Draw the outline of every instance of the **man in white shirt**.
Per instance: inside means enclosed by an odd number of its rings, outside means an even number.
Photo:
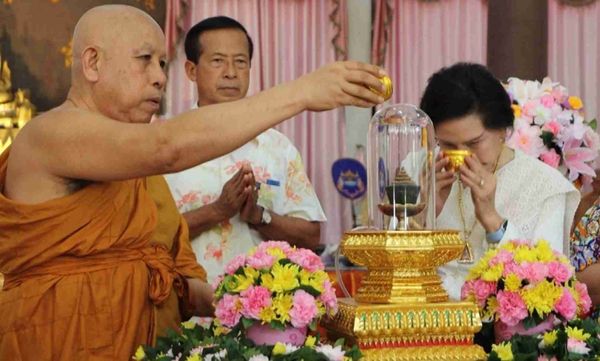
[[[284,135],[273,129],[269,129],[233,152],[214,160],[176,174],[166,176],[173,195],[189,226],[192,244],[198,260],[207,270],[209,282],[223,272],[224,265],[235,256],[246,252],[255,245],[266,239],[285,240],[296,246],[313,249],[320,243],[320,222],[327,220],[306,174],[298,151]],[[249,84],[249,73],[253,50],[253,44],[244,27],[238,22],[228,17],[220,16],[206,19],[192,27],[186,36],[185,49],[187,60],[185,64],[186,73],[190,80],[196,83],[198,95],[197,107],[237,100],[246,96]],[[248,183],[257,185],[253,188],[248,188]]]

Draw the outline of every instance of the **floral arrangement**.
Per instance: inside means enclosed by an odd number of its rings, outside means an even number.
[[[580,315],[588,313],[591,307],[591,300],[588,294],[586,285],[577,281],[574,276],[574,270],[565,256],[551,249],[547,241],[541,240],[535,244],[526,240],[512,240],[497,248],[490,250],[471,268],[461,291],[462,298],[477,303],[481,311],[482,321],[499,321],[510,327],[520,324],[526,329],[532,328],[553,317],[557,320],[569,321]]]
[[[508,341],[492,346],[492,350],[488,356],[488,361],[525,361],[529,360],[546,361],[573,360],[598,360],[600,356],[600,326],[595,319],[588,318],[584,320],[574,320],[564,324],[559,324],[552,329],[542,334],[527,336],[515,335]]]
[[[181,332],[169,331],[165,337],[158,337],[156,347],[144,346],[139,346],[132,359],[139,361],[222,361],[227,360],[250,361],[297,361],[304,360],[327,361],[353,361],[360,360],[362,355],[356,346],[345,348],[341,339],[333,345],[320,343],[318,336],[308,336],[303,345],[297,346],[281,343],[269,346],[257,346],[244,336],[242,327],[236,327],[230,330],[219,325],[218,320],[206,325],[202,325],[189,321],[182,323]]]
[[[515,118],[513,131],[506,142],[512,148],[519,149],[561,171],[570,181],[582,186],[588,188],[595,176],[595,161],[598,156],[600,147],[600,138],[596,132],[596,120],[586,121],[584,117],[582,100],[576,96],[569,96],[567,89],[563,86],[546,78],[541,83],[537,81],[526,81],[516,78],[509,78],[506,89],[511,99]]]
[[[320,258],[310,250],[292,247],[286,242],[267,241],[262,243],[250,251],[248,255],[238,255],[226,265],[226,274],[217,278],[215,287],[216,317],[223,326],[232,328],[241,322],[246,329],[254,324],[269,324],[272,328],[281,329],[290,326],[297,328],[309,327],[314,330],[318,319],[325,314],[332,315],[337,311],[337,301],[332,284]]]

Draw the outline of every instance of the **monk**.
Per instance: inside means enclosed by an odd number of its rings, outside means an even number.
[[[73,37],[72,84],[65,103],[31,120],[21,131],[11,147],[0,156],[0,273],[4,275],[4,284],[0,296],[0,360],[129,360],[137,345],[152,343],[165,326],[176,324],[184,311],[197,315],[211,314],[212,295],[203,271],[194,261],[185,226],[178,215],[168,219],[163,214],[173,214],[174,206],[170,197],[164,197],[164,180],[154,175],[179,171],[230,152],[279,122],[305,110],[321,111],[345,105],[372,106],[384,100],[367,88],[383,90],[379,79],[384,73],[375,66],[353,62],[333,63],[295,80],[239,101],[202,107],[164,122],[148,123],[158,109],[165,87],[165,40],[162,31],[149,15],[132,7],[109,5],[94,8],[84,14],[76,26]],[[249,166],[241,180],[247,193],[253,191]]]

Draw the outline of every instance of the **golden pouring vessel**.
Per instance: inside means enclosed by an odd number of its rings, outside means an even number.
[[[383,97],[386,101],[391,98],[391,97],[393,93],[393,87],[392,82],[389,76],[385,76],[381,77],[380,80],[384,89],[380,91],[372,87],[369,87],[370,90],[375,93]]]
[[[471,156],[472,152],[468,150],[446,150],[442,152],[444,157],[449,159],[448,170],[455,172],[458,171],[460,166],[464,164],[466,157]]]

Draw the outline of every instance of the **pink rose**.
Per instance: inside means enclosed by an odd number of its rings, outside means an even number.
[[[545,163],[554,168],[558,168],[558,167],[560,163],[560,157],[561,156],[556,153],[555,149],[550,149],[552,150],[544,152],[540,155],[540,159]]]
[[[289,259],[293,262],[299,265],[303,268],[310,272],[313,272],[324,269],[324,266],[319,256],[316,255],[312,250],[305,249],[300,248],[293,252],[289,255]]]
[[[292,325],[297,328],[301,328],[307,326],[314,319],[318,312],[316,301],[314,297],[308,293],[302,290],[298,290],[294,293],[293,300],[293,305],[289,313],[291,320]]]
[[[526,317],[527,317],[528,313],[525,303],[518,293],[505,291],[499,291],[497,295],[498,307],[499,315],[502,322],[509,326],[515,326]]]
[[[577,307],[575,299],[571,293],[568,289],[564,288],[563,293],[554,306],[555,310],[566,319],[569,320],[573,319],[576,315]]]
[[[241,292],[241,296],[240,300],[242,307],[241,313],[244,317],[254,319],[260,319],[260,315],[261,311],[265,308],[270,307],[272,302],[271,295],[270,291],[266,288],[262,286],[251,286],[245,290]]]
[[[576,282],[574,286],[575,289],[579,296],[581,304],[581,309],[582,313],[587,314],[590,310],[592,306],[592,302],[588,292],[586,284],[585,284],[581,282]]]
[[[255,269],[267,269],[271,267],[275,261],[275,257],[269,254],[263,249],[259,249],[252,255],[247,257],[247,264],[251,267]]]
[[[520,266],[515,263],[514,261],[510,261],[510,262],[504,264],[503,275],[503,277],[507,277],[510,274],[514,274],[518,276],[519,276],[520,272]]]
[[[238,295],[225,294],[221,300],[217,303],[215,311],[215,315],[220,321],[223,325],[230,328],[235,326],[239,321],[241,316],[240,310],[241,306]]]
[[[572,272],[569,266],[566,265],[561,262],[555,261],[551,261],[553,262],[548,263],[548,267],[549,275],[558,283],[563,284],[567,281],[572,277]]]
[[[233,275],[239,268],[244,266],[246,261],[246,256],[243,254],[242,254],[235,256],[225,267],[225,272],[230,275]]]

